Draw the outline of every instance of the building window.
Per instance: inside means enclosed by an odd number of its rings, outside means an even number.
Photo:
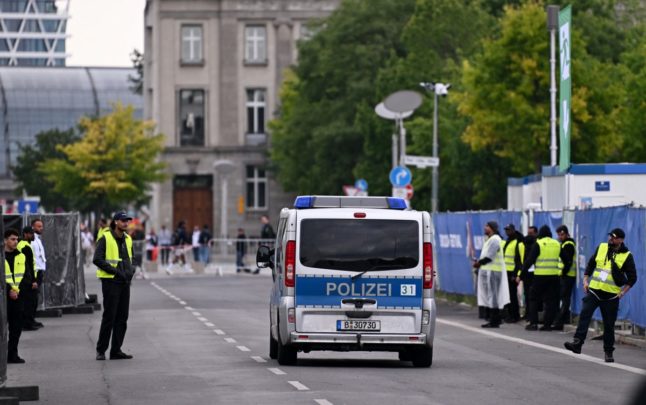
[[[179,110],[180,120],[180,146],[204,146],[204,131],[205,125],[204,121],[205,99],[203,90],[180,90],[180,106]]]
[[[245,63],[267,63],[267,53],[266,26],[247,26],[245,29]]]
[[[246,183],[247,187],[246,198],[246,205],[249,210],[260,210],[267,209],[267,181],[265,169],[254,166],[247,166],[246,171]]]
[[[202,26],[198,25],[182,25],[181,30],[181,62],[185,64],[199,64],[203,63],[202,50]]]
[[[247,96],[246,106],[247,112],[247,134],[265,134],[265,116],[266,104],[265,89],[247,89]]]

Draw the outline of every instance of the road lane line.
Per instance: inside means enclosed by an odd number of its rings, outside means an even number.
[[[184,308],[189,311],[193,311],[194,310],[193,308],[189,306],[185,306]]]
[[[325,399],[316,399],[314,400],[317,404],[322,405],[333,405],[332,403]]]
[[[289,384],[295,387],[298,391],[302,391],[309,390],[309,388],[298,381],[288,381]]]
[[[198,320],[202,322],[208,322],[208,319],[203,317],[197,317]]]
[[[225,332],[219,329],[215,329],[212,331],[218,335],[225,335]]]
[[[255,361],[259,363],[265,363],[268,361],[263,358],[259,356],[251,356],[251,358]]]
[[[181,300],[177,302],[181,305],[185,305],[188,304],[184,301]]]
[[[277,375],[285,375],[286,373],[278,368],[268,368],[269,371]]]
[[[578,359],[594,363],[601,365],[618,369],[641,375],[646,375],[646,369],[642,369],[626,365],[615,363],[605,363],[602,359],[583,354],[577,354],[573,353],[568,350],[555,347],[543,344],[520,338],[508,336],[498,333],[480,329],[457,322],[437,318],[437,322],[443,324],[463,329],[468,331],[477,333],[488,336],[542,349],[569,356]]]
[[[210,327],[215,327],[215,326],[214,324],[209,322],[205,322],[205,326]]]
[[[236,343],[236,340],[234,338],[230,338],[228,337],[223,339],[225,340],[225,341],[229,343]]]
[[[197,316],[201,316],[201,313],[195,311],[191,313],[193,314],[193,315],[197,317]]]
[[[244,346],[238,345],[240,346],[236,346],[240,351],[245,352],[250,352],[250,349],[245,346]]]

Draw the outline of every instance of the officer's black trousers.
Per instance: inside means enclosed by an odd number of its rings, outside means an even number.
[[[23,310],[24,304],[23,299],[19,297],[17,300],[13,300],[7,297],[7,316],[9,333],[8,340],[8,359],[17,358],[18,356],[18,345],[22,331],[23,321]]]
[[[607,300],[601,300],[591,293],[589,293],[582,299],[582,307],[577,328],[574,337],[584,343],[592,316],[598,306],[602,316],[604,327],[603,339],[605,352],[613,352],[615,340],[614,325],[616,321],[619,307],[619,299],[615,298]]]
[[[97,352],[101,353],[105,353],[108,348],[110,341],[110,335],[112,339],[110,353],[115,353],[120,352],[127,328],[127,323],[129,311],[130,289],[130,284],[122,282],[118,282],[111,279],[101,279],[102,285],[103,300],[104,310],[100,330],[99,337],[96,348]]]
[[[507,311],[507,316],[509,320],[516,321],[520,319],[519,306],[518,296],[517,291],[516,276],[514,271],[508,271],[507,274],[510,299],[510,303],[506,305]]]
[[[38,303],[38,299],[39,289],[31,289],[31,285],[27,289],[21,290],[21,295],[24,299],[23,320],[24,318],[23,324],[26,326],[32,326],[35,322],[35,315]]]
[[[576,277],[565,276],[560,278],[560,297],[561,305],[560,310],[554,324],[559,326],[570,322],[570,309],[572,294],[576,280]]]
[[[535,275],[530,292],[529,320],[531,324],[538,324],[538,316],[539,304],[543,302],[544,316],[544,325],[551,326],[558,310],[560,285],[559,276],[543,276]]]

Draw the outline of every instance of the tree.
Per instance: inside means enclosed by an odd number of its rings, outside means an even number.
[[[81,137],[75,130],[71,129],[64,131],[54,129],[36,134],[36,142],[32,145],[21,145],[19,151],[16,164],[12,169],[18,186],[17,193],[21,195],[23,190],[30,195],[38,195],[41,199],[41,205],[49,211],[53,211],[57,209],[70,210],[73,202],[62,193],[56,191],[52,182],[43,176],[35,175],[45,160],[52,159],[66,159],[65,155],[56,146],[61,145],[68,145],[78,141]]]
[[[286,190],[304,193],[319,193],[340,194],[342,185],[354,183],[353,169],[362,155],[365,135],[355,124],[357,111],[365,105],[373,105],[375,101],[375,80],[380,67],[384,65],[392,55],[403,55],[404,49],[399,38],[401,31],[414,9],[414,0],[391,1],[387,0],[346,0],[325,22],[311,40],[300,43],[299,51],[299,63],[286,78],[281,91],[281,105],[280,116],[270,124],[272,135],[271,157],[278,179]]]
[[[162,150],[164,138],[162,134],[152,135],[154,124],[133,118],[134,107],[116,104],[111,114],[95,119],[85,118],[81,119],[80,126],[84,137],[76,143],[57,147],[66,157],[48,159],[39,168],[40,173],[54,184],[54,189],[74,201],[75,208],[85,212],[93,211],[99,214],[115,207],[122,207],[128,203],[143,204],[147,199],[153,183],[165,180],[165,164],[156,159]]]
[[[134,49],[130,55],[133,66],[136,71],[136,76],[128,75],[128,80],[131,84],[130,89],[133,93],[140,95],[143,94],[143,85],[144,81],[143,77],[144,65],[144,54],[136,49]]]

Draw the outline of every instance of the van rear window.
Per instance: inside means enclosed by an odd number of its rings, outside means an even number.
[[[412,268],[418,265],[420,248],[419,237],[419,222],[411,220],[367,220],[345,219],[303,219],[300,226],[300,261],[304,266],[319,268],[353,271],[377,271]]]

